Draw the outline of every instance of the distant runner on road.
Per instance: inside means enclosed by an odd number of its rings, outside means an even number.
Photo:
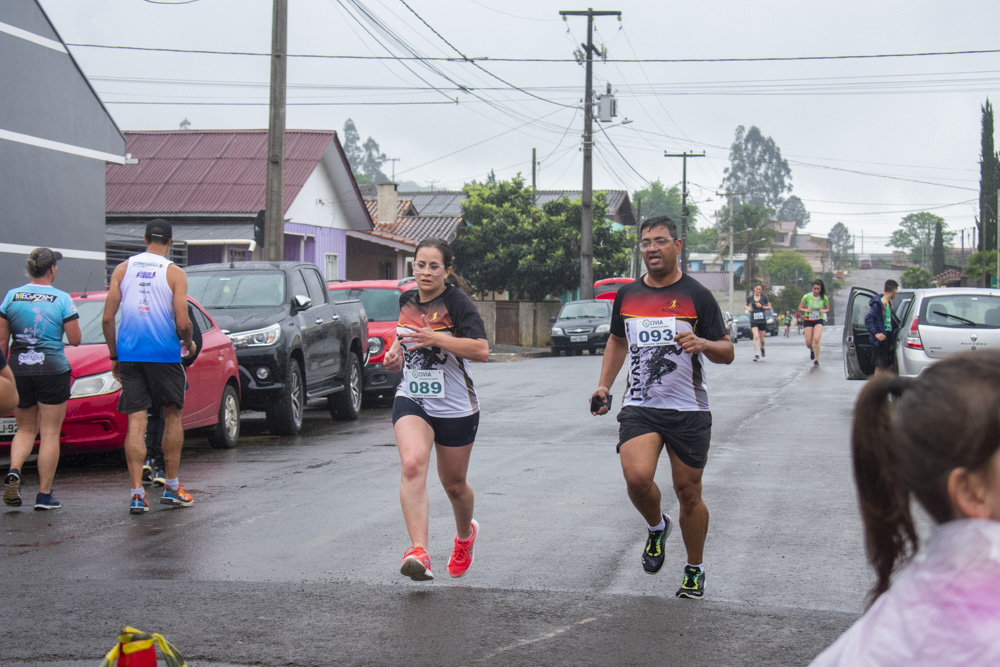
[[[820,343],[824,325],[824,316],[829,310],[829,299],[825,292],[825,285],[821,279],[817,279],[812,282],[811,292],[803,295],[798,311],[802,314],[805,333],[805,343],[810,352],[810,358],[813,362],[813,367],[819,367]]]
[[[746,298],[745,310],[750,316],[750,324],[753,337],[754,351],[754,361],[758,361],[762,357],[766,356],[765,347],[767,313],[772,307],[767,296],[763,294],[763,288],[761,284],[756,284],[751,295]]]
[[[610,389],[625,360],[629,360],[628,385],[618,418],[620,435],[617,447],[630,499],[647,523],[648,533],[641,560],[646,573],[656,574],[665,561],[664,544],[674,524],[661,509],[661,492],[654,479],[661,451],[666,447],[671,467],[674,490],[680,505],[679,521],[687,554],[682,583],[675,596],[698,599],[704,596],[705,576],[703,552],[710,513],[701,497],[703,473],[710,443],[712,419],[705,382],[705,361],[728,364],[734,360],[734,348],[726,330],[718,304],[706,288],[680,271],[677,261],[683,242],[677,238],[676,223],[664,215],[645,220],[640,227],[640,246],[647,271],[644,277],[619,289],[614,302],[610,335],[605,352],[598,387],[591,397],[592,415],[608,414]]]

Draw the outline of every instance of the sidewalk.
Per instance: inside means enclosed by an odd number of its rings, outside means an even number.
[[[551,351],[546,347],[524,347],[512,345],[491,345],[489,362],[505,362],[531,358],[546,357],[551,356]]]

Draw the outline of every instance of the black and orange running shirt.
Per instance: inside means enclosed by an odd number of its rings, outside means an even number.
[[[402,379],[397,389],[396,396],[409,398],[419,404],[429,416],[448,418],[467,417],[479,411],[478,397],[469,369],[469,362],[435,346],[409,350],[403,348],[404,363]],[[427,303],[419,303],[419,291],[415,289],[402,292],[400,299],[400,315],[397,334],[408,328],[415,329],[430,326],[434,331],[455,337],[481,339],[487,339],[484,323],[473,301],[455,285],[448,284],[444,292]]]
[[[719,306],[709,290],[684,273],[679,281],[665,287],[649,287],[642,278],[621,288],[615,298],[611,323],[611,333],[628,341],[628,383],[622,405],[682,411],[710,411],[703,355],[686,353],[673,339],[679,332],[692,331],[699,337],[712,341],[719,340],[727,336]]]

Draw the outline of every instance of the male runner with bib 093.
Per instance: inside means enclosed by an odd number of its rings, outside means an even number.
[[[664,563],[664,544],[672,529],[672,520],[661,511],[661,492],[654,479],[661,450],[666,448],[669,457],[674,489],[679,502],[679,520],[688,559],[676,597],[703,598],[705,581],[703,551],[710,514],[701,496],[703,472],[710,443],[712,419],[707,395],[705,362],[729,364],[734,360],[734,349],[725,328],[719,306],[706,288],[679,269],[677,259],[682,247],[674,221],[664,215],[646,220],[640,227],[640,246],[647,272],[642,278],[621,288],[615,297],[610,335],[605,352],[598,389],[590,397],[604,403],[594,415],[604,415],[610,410],[606,399],[618,373],[627,357],[629,364],[627,388],[618,417],[620,428],[618,450],[630,500],[648,524],[648,533],[642,557],[643,569],[651,575],[659,571]]]
[[[466,478],[471,453],[479,423],[479,402],[467,361],[488,361],[489,349],[484,324],[473,302],[457,285],[460,279],[453,273],[451,249],[444,240],[427,238],[417,246],[413,267],[418,289],[405,291],[400,295],[400,315],[397,339],[386,354],[384,367],[391,372],[404,371],[393,404],[394,431],[401,462],[400,502],[411,545],[404,553],[400,572],[416,581],[433,580],[430,558],[427,552],[429,504],[426,486],[431,450],[436,450],[438,476],[451,502],[457,529],[447,571],[453,577],[463,576],[472,564],[474,546],[480,528],[473,517],[474,493]]]

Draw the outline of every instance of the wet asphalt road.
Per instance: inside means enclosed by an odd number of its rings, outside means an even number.
[[[679,529],[670,536],[664,570],[650,577],[640,567],[645,525],[627,498],[614,446],[618,428],[613,416],[593,418],[586,409],[602,357],[542,358],[474,365],[484,411],[470,472],[481,530],[474,566],[466,577],[453,581],[444,571],[454,530],[448,501],[432,473],[430,535],[435,582],[415,583],[397,574],[406,534],[398,504],[398,462],[387,408],[365,410],[358,422],[332,422],[323,410],[310,411],[300,437],[268,436],[260,418],[247,418],[238,449],[215,451],[200,437],[189,437],[180,477],[196,500],[194,507],[176,510],[152,502],[148,515],[129,516],[126,473],[111,458],[63,462],[54,487],[65,508],[50,513],[0,507],[0,543],[4,593],[0,600],[0,665],[93,665],[113,646],[119,625],[127,624],[166,635],[197,665],[564,665],[804,665],[859,616],[870,577],[864,561],[847,440],[852,405],[861,384],[844,381],[840,357],[840,326],[826,328],[821,369],[812,369],[801,336],[769,338],[765,361],[752,363],[752,343],[740,341],[734,365],[708,369],[715,426],[704,492],[712,516],[706,549],[707,589],[704,601],[674,599],[685,557]],[[669,491],[669,466],[658,471],[667,513],[676,517],[676,500]],[[34,470],[27,472],[25,497],[38,490]],[[620,399],[625,383],[621,376],[612,391]]]

